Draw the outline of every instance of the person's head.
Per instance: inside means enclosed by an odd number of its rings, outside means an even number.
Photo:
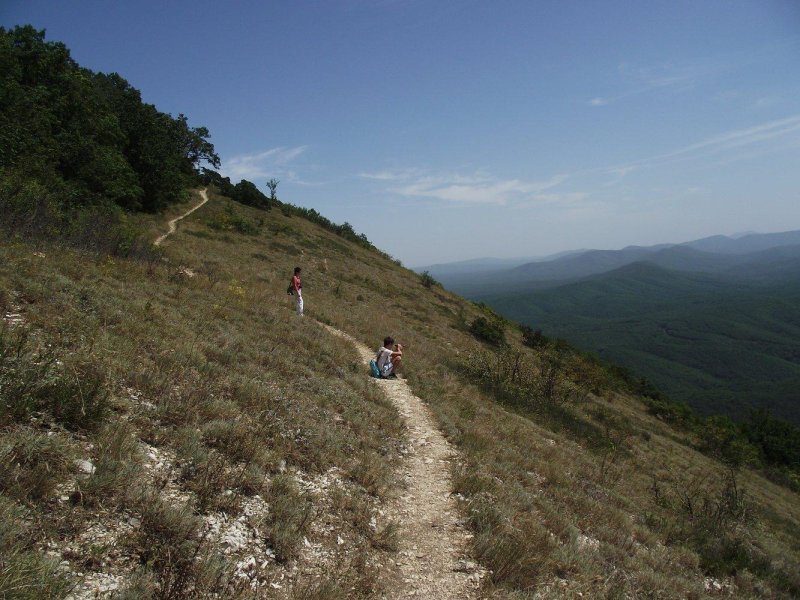
[[[394,339],[392,337],[388,336],[384,338],[383,344],[384,348],[388,348],[392,347],[394,343]]]
[[[301,272],[301,268],[299,267],[295,267],[294,270],[294,275],[299,275]]]

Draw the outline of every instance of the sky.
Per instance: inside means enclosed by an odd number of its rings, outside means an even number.
[[[685,241],[710,235],[800,229],[800,3],[796,0],[610,1],[463,0],[171,1],[0,0],[0,26],[28,24],[47,31],[47,40],[64,42],[78,63],[95,71],[120,73],[161,111],[187,114],[191,126],[208,126],[225,174],[235,182],[247,178],[266,192],[266,180],[277,177],[279,199],[316,209],[335,222],[348,222],[377,246],[411,267],[481,257],[534,257],[576,248],[608,248]]]

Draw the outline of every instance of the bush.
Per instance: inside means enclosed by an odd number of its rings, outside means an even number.
[[[37,600],[43,598],[61,598],[66,596],[71,587],[70,583],[58,569],[57,561],[47,559],[33,549],[30,542],[32,532],[25,530],[25,524],[31,522],[30,516],[4,498],[0,497],[0,559],[0,599]]]
[[[493,345],[498,346],[505,344],[505,333],[503,325],[498,321],[490,321],[484,317],[477,317],[469,327],[469,331],[478,339]]]
[[[46,241],[56,240],[78,249],[118,256],[151,260],[157,257],[157,253],[145,239],[141,230],[132,225],[126,214],[119,208],[108,202],[100,202],[87,206],[71,206],[69,190],[63,187],[56,190],[49,189],[35,179],[9,170],[0,170],[0,230],[10,236],[18,235],[31,239]]]
[[[26,427],[15,427],[6,431],[0,441],[0,490],[2,494],[21,501],[46,501],[62,478],[69,472],[69,451],[59,436],[49,436]]]
[[[60,361],[52,348],[35,348],[26,330],[19,328],[13,329],[4,324],[0,328],[0,409],[0,426],[15,422],[26,422],[34,412],[43,412],[70,429],[92,429],[102,420],[108,408],[109,393],[106,387],[105,373],[97,364],[85,359]]]
[[[783,564],[771,560],[765,555],[757,541],[758,532],[755,526],[755,513],[745,491],[739,484],[735,469],[728,469],[722,473],[711,473],[685,480],[666,482],[654,476],[651,488],[656,505],[667,511],[661,519],[649,519],[666,534],[669,543],[686,545],[698,552],[701,567],[709,574],[717,576],[731,576],[746,570],[769,579],[794,597],[800,590],[800,583],[795,575],[788,572]]]
[[[207,225],[213,229],[223,231],[235,231],[247,235],[257,235],[260,231],[263,224],[263,220],[251,220],[235,212],[233,204],[229,203],[225,207],[224,212],[217,215],[206,221]]]
[[[420,281],[424,287],[429,288],[433,286],[440,286],[439,282],[426,270],[420,274]]]
[[[208,541],[202,533],[202,520],[195,516],[187,506],[175,507],[165,502],[155,495],[149,496],[145,494],[134,501],[141,511],[141,525],[137,538],[132,541],[142,564],[147,566],[156,579],[149,584],[158,591],[154,596],[162,599],[208,597],[214,592],[219,592],[225,583],[222,573],[224,565],[210,550]]]
[[[271,510],[264,520],[263,527],[266,532],[269,542],[276,554],[276,558],[281,561],[287,561],[297,556],[300,543],[311,523],[312,509],[309,499],[300,492],[296,483],[290,475],[278,475],[272,481],[266,498]]]
[[[693,426],[697,419],[693,410],[684,402],[677,402],[662,397],[657,399],[645,395],[644,399],[648,412],[656,417],[674,425],[684,428],[689,428]]]
[[[522,333],[522,340],[524,345],[536,349],[546,347],[549,341],[547,337],[543,335],[541,329],[537,329],[535,330],[526,325],[520,325],[520,329]]]
[[[722,462],[734,468],[738,468],[746,464],[754,462],[757,456],[757,451],[740,432],[738,428],[727,416],[713,416],[707,418],[699,432],[700,436],[702,449]]]

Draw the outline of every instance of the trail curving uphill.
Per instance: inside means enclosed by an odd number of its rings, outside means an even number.
[[[191,214],[202,206],[208,201],[207,188],[205,188],[199,192],[202,198],[202,201],[183,214],[169,221],[168,220],[169,231],[156,239],[153,246],[160,246],[163,241],[170,235],[176,231],[177,226],[177,222]]]
[[[405,488],[399,496],[390,503],[388,516],[399,525],[399,549],[396,563],[401,579],[398,586],[384,597],[388,599],[415,598],[430,600],[473,599],[478,597],[477,589],[486,571],[467,558],[466,549],[470,535],[459,522],[457,505],[451,493],[450,462],[456,458],[456,452],[435,426],[430,412],[421,399],[414,395],[404,380],[375,380],[374,383],[380,386],[404,419],[408,430],[410,445],[403,468]],[[321,324],[334,335],[345,338],[355,345],[363,362],[367,364],[375,356],[371,350],[345,333],[327,325]]]

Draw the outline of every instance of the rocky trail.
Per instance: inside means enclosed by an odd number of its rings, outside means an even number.
[[[402,468],[404,489],[390,502],[388,516],[399,525],[399,548],[396,562],[400,579],[396,588],[385,597],[390,599],[411,598],[452,600],[478,598],[477,589],[486,572],[465,554],[470,535],[460,522],[455,498],[451,494],[450,464],[456,457],[456,452],[435,426],[430,412],[421,399],[414,395],[404,379],[380,380],[374,379],[374,384],[380,386],[405,421],[408,430],[409,450]],[[363,362],[367,364],[375,356],[371,350],[342,331],[323,324],[326,329],[335,335],[345,338],[355,345]]]

